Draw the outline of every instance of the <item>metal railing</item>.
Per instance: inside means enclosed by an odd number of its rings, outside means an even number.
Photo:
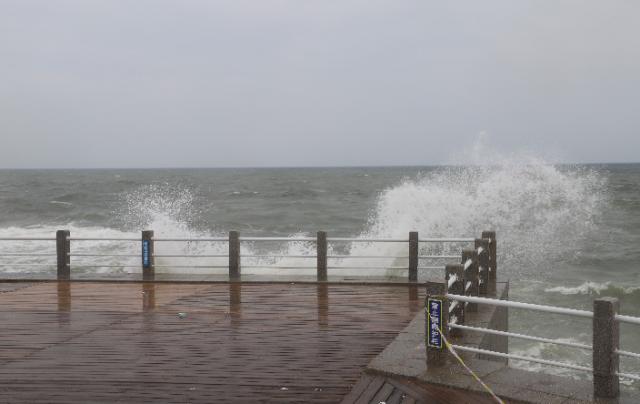
[[[605,333],[605,336],[591,345],[575,343],[484,328],[465,326],[454,322],[449,324],[449,328],[474,332],[485,333],[572,347],[587,350],[594,352],[594,346],[604,347],[614,356],[625,356],[640,359],[640,353],[624,351],[619,350],[619,332],[611,332],[611,330],[593,330],[593,336]],[[567,308],[478,297],[474,297],[446,294],[446,298],[454,301],[484,304],[518,309],[522,309],[594,319],[594,329],[598,319],[594,316],[594,312]],[[598,367],[598,360],[594,356],[594,367],[588,367],[562,362],[552,361],[531,357],[474,348],[454,344],[453,347],[462,351],[474,352],[486,355],[539,363],[559,367],[595,373]],[[616,299],[595,299],[594,305],[604,305],[613,308],[608,312],[612,313],[610,317],[601,318],[600,322],[605,324],[612,323],[624,323],[640,325],[640,318],[616,314],[619,304]],[[640,375],[619,372],[616,365],[610,376],[614,376],[636,380],[640,380]],[[616,378],[609,383],[618,383]]]
[[[4,251],[0,242],[0,267],[56,267],[58,279],[71,279],[72,268],[140,268],[144,279],[153,280],[156,268],[179,268],[216,269],[229,268],[229,280],[240,280],[241,269],[284,269],[317,270],[317,281],[326,281],[329,269],[338,275],[345,270],[376,270],[407,271],[408,282],[418,282],[418,272],[438,270],[443,263],[456,258],[452,253],[466,243],[477,241],[472,238],[451,237],[445,238],[419,238],[417,232],[410,232],[407,238],[339,237],[327,237],[327,232],[318,232],[316,237],[266,237],[240,236],[238,232],[229,232],[229,237],[154,237],[153,231],[143,231],[140,238],[130,237],[86,237],[72,236],[68,230],[59,230],[54,237],[22,237],[0,238],[0,241],[18,241],[55,242],[55,253]],[[259,253],[242,254],[240,246],[245,243],[306,243],[315,244],[315,253],[309,250],[309,254]],[[407,250],[396,255],[382,252],[378,254],[367,253],[360,255],[334,253],[333,246],[340,252],[344,243],[359,244],[394,243],[407,245]],[[228,253],[198,251],[198,243],[220,243],[228,247]],[[82,246],[87,242],[104,242],[112,248],[123,248],[126,252],[113,252],[95,251],[95,245]],[[186,243],[184,252],[166,249],[165,243]],[[57,257],[54,263],[33,262],[28,258]],[[132,248],[130,243],[140,243],[141,248],[134,252],[127,252]],[[156,259],[175,259],[175,261],[156,263]],[[302,262],[286,262],[287,259],[302,260]],[[198,261],[203,259],[213,259],[212,262]],[[427,244],[442,244],[432,248]],[[373,261],[360,264],[363,259]],[[193,245],[196,251],[188,252]],[[140,258],[139,264],[131,261]],[[228,263],[216,260],[228,259]],[[454,247],[447,249],[447,244]],[[241,260],[247,261],[242,266]]]
[[[514,338],[575,348],[592,352],[593,367],[583,365],[509,353],[507,348],[504,352],[486,349],[484,347],[450,344],[451,349],[492,357],[525,361],[580,371],[589,372],[594,375],[594,395],[598,397],[616,397],[619,390],[619,378],[640,380],[640,375],[620,372],[619,365],[619,356],[640,359],[640,354],[619,349],[619,323],[640,325],[640,318],[619,314],[619,300],[614,298],[601,298],[594,300],[594,311],[590,311],[529,303],[518,302],[486,297],[495,293],[495,270],[496,262],[491,259],[491,242],[487,249],[486,241],[479,241],[474,250],[466,250],[462,252],[461,265],[445,265],[445,282],[427,285],[427,304],[435,304],[435,317],[430,306],[426,308],[427,331],[426,335],[427,357],[428,364],[437,365],[443,362],[442,358],[446,353],[446,344],[437,344],[438,338],[435,331],[443,332],[443,337],[459,338],[468,333],[486,334],[504,338]],[[477,311],[477,305],[488,305],[510,309],[526,310],[591,319],[593,323],[593,340],[591,345],[512,332],[491,328],[465,324],[466,313]]]

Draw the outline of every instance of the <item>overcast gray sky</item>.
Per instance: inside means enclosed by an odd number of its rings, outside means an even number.
[[[0,167],[149,167],[371,165],[424,165],[455,162],[456,156],[483,131],[490,146],[506,152],[522,151],[564,162],[640,162],[640,0],[426,1],[380,0],[101,0],[0,0]]]

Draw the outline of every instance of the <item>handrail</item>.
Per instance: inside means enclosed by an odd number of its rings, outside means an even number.
[[[616,375],[620,377],[635,380],[640,381],[640,375],[630,374],[629,373],[615,372]]]
[[[450,299],[455,300],[472,303],[483,304],[487,304],[497,306],[516,308],[526,309],[557,314],[563,314],[587,318],[593,318],[593,313],[589,311],[574,309],[563,308],[559,307],[517,302],[512,301],[486,298],[481,297],[447,294],[446,297]]]
[[[473,242],[476,240],[473,238],[426,238],[422,239],[419,239],[418,242],[428,243],[449,242]]]
[[[73,257],[134,257],[139,258],[141,254],[92,254],[74,253],[70,253],[66,256]]]
[[[617,350],[614,352],[620,356],[624,356],[640,359],[640,354],[632,352],[620,350]]]
[[[44,237],[2,237],[1,239],[0,237],[0,241],[56,241],[56,238]]]
[[[622,315],[616,314],[615,316],[615,320],[626,323],[640,325],[640,318],[626,315]]]
[[[164,242],[229,242],[228,238],[219,237],[201,238],[155,238],[154,236],[153,241]]]
[[[400,256],[382,255],[364,256],[366,255],[361,256],[343,255],[327,255],[327,258],[340,259],[380,259],[384,258],[389,259],[407,259],[410,257],[406,256]]]
[[[196,254],[192,255],[180,254],[153,254],[154,257],[161,258],[228,258],[228,253],[227,255],[215,254],[210,255],[206,254]],[[136,255],[137,258],[140,255]]]
[[[52,254],[38,253],[0,253],[0,257],[29,257],[34,256],[32,257],[51,256],[57,256],[57,254],[53,253]]]
[[[326,241],[333,242],[409,242],[409,239],[399,238],[369,238],[347,237],[328,237]],[[240,237],[240,241],[270,241],[293,242],[299,241],[312,242],[318,241],[315,237]],[[208,241],[227,242],[229,238],[225,237],[182,238],[176,238],[154,237],[153,240],[161,242],[174,241]],[[121,237],[123,238],[107,237],[67,237],[67,240],[74,241],[138,241],[142,238]],[[448,242],[454,243],[457,242],[473,242],[475,238],[426,238],[417,240],[418,242],[425,243]],[[1,237],[0,241],[56,241],[56,238],[46,237]]]
[[[258,242],[262,241],[293,242],[314,242],[318,240],[316,238],[308,237],[297,237],[293,238],[283,237],[239,237],[240,241],[254,242],[258,241]]]
[[[457,345],[452,345],[453,348],[461,351],[465,351],[492,356],[501,357],[503,358],[520,360],[538,363],[548,365],[582,371],[589,372],[594,370],[590,367],[583,366],[548,360],[525,356],[505,353],[488,350]]]
[[[454,328],[482,333],[511,337],[528,340],[539,342],[566,346],[576,348],[591,350],[594,348],[590,345],[563,341],[541,337],[531,336],[523,334],[509,332],[485,328],[476,327],[457,324],[450,324],[449,327]]]
[[[360,238],[338,237],[328,237],[327,240],[329,242],[363,242],[367,243],[372,242],[405,242],[403,243],[409,242],[409,239],[396,239],[366,238]]]
[[[67,237],[68,242],[69,241],[118,241],[116,242],[123,241],[141,241],[141,238],[128,238],[98,237]]]
[[[156,268],[210,268],[214,269],[227,268],[229,267],[226,265],[217,265],[219,266],[211,265],[155,265]]]

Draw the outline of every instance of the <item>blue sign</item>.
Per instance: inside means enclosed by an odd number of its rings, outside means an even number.
[[[441,299],[437,299],[427,298],[427,308],[429,315],[427,342],[427,346],[435,348],[442,348],[442,337],[440,332],[442,325],[442,309],[443,303]]]
[[[143,268],[149,268],[150,266],[150,240],[146,239],[142,240],[142,254]]]

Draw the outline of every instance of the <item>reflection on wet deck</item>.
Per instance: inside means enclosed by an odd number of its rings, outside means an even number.
[[[0,320],[3,331],[0,335],[0,402],[64,402],[111,401],[210,402],[216,400],[240,402],[338,402],[359,378],[361,369],[393,339],[421,307],[421,291],[415,287],[395,285],[267,284],[60,283],[0,284]]]

